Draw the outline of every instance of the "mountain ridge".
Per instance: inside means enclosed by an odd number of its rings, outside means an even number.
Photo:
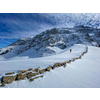
[[[41,33],[33,37],[22,38],[18,40],[14,43],[11,44],[5,48],[0,49],[0,55],[2,55],[10,53],[16,53],[14,54],[18,55],[30,49],[32,49],[36,51],[33,53],[37,53],[37,56],[47,56],[56,54],[56,50],[53,49],[55,48],[64,49],[73,45],[74,44],[82,44],[95,46],[99,46],[100,44],[100,29],[94,28],[88,26],[78,25],[80,26],[76,26],[72,28],[55,28],[48,30],[44,31]]]

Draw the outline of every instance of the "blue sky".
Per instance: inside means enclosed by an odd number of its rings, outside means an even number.
[[[21,38],[27,38],[25,37],[36,36],[34,35],[38,34],[47,29],[50,29],[54,27],[72,27],[76,25],[81,25],[79,24],[88,25],[94,27],[100,27],[100,14],[86,13],[87,14],[83,13],[77,13],[79,14],[75,13],[0,13],[0,48],[1,48],[5,47]]]

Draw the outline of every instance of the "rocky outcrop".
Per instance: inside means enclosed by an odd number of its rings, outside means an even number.
[[[55,64],[52,68],[53,69],[57,68],[56,67]]]
[[[58,43],[55,45],[61,49],[65,49],[67,47],[65,43]]]
[[[71,63],[71,60],[70,60],[68,61],[67,62],[67,63]]]
[[[79,58],[80,60],[82,56],[79,56]]]
[[[7,73],[4,75],[10,75],[16,73],[14,72],[9,72],[11,73]]]
[[[17,74],[16,80],[22,80],[26,78],[26,74],[18,73],[20,74]]]
[[[46,69],[42,69],[41,71],[40,69],[40,74],[44,74],[42,73],[46,72]]]
[[[47,71],[49,71],[53,69],[51,67],[47,67],[46,70]]]
[[[35,69],[34,68],[33,72],[39,72],[40,71],[40,67],[39,67]]]
[[[7,53],[11,51],[12,49],[13,48],[8,48],[6,51],[5,49],[3,50],[2,51],[3,47],[0,51],[0,55],[6,54]]]
[[[72,58],[72,62],[76,61],[75,60],[75,58]]]
[[[54,63],[54,67],[53,65],[54,69],[56,67],[66,66],[67,62],[67,61],[59,63]]]
[[[4,84],[8,84],[13,82],[14,80],[15,82],[16,76],[3,76],[2,79],[2,83]]]
[[[41,73],[36,72],[38,73],[34,73],[30,72],[28,73],[26,74],[28,75],[26,75],[28,79],[32,77],[40,74]]]
[[[22,70],[18,73],[24,73],[28,70]]]
[[[34,71],[32,70],[34,69],[30,68],[26,71]]]

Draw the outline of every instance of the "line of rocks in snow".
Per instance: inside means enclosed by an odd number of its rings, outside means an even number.
[[[54,64],[51,68],[50,66],[44,69],[41,69],[40,71],[40,67],[33,70],[32,68],[31,68],[27,70],[22,70],[18,73],[15,75],[15,72],[5,73],[7,74],[4,74],[8,76],[3,76],[1,81],[0,82],[1,85],[0,86],[1,87],[5,86],[5,84],[8,84],[13,82],[16,81],[22,80],[26,78],[30,80],[28,81],[33,81],[33,80],[41,77],[41,78],[45,75],[40,75],[39,77],[39,74],[43,74],[47,71],[49,71],[59,67],[66,67],[67,63],[69,63],[73,62],[78,59],[81,59],[82,56],[84,56],[84,54],[88,52],[88,48],[86,45],[86,51],[82,53],[79,57],[73,58],[71,60],[67,61],[54,63]]]

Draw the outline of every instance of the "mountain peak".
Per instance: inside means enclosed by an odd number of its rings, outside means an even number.
[[[39,34],[34,37],[22,38],[20,39],[16,42],[1,50],[0,53],[2,55],[8,53],[14,53],[18,55],[26,51],[31,49],[32,50],[36,53],[36,56],[44,56],[49,55],[56,54],[56,50],[55,52],[54,48],[64,49],[69,47],[75,44],[82,44],[96,46],[100,45],[100,29],[96,29],[91,27],[80,25],[78,26],[73,27],[75,28],[53,28],[49,30],[43,31],[43,32]]]

